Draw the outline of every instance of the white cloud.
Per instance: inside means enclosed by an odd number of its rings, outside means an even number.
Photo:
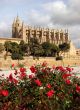
[[[7,24],[4,22],[0,22],[0,28],[1,34],[0,32],[0,37],[11,37],[11,29],[8,24]]]
[[[57,29],[55,28],[62,29],[60,28],[64,29],[68,28],[69,30],[70,37],[74,43],[75,43],[77,47],[80,47],[80,45],[78,45],[80,40],[79,39],[80,35],[79,31],[80,33],[80,0],[67,0],[69,1],[63,0],[51,0],[49,3],[49,0],[45,0],[47,1],[43,3],[45,4],[39,4],[38,2],[38,6],[36,9],[35,6],[31,9],[28,10],[30,11],[25,10],[23,11],[27,11],[26,17],[24,14],[23,16],[27,18],[24,19],[26,19],[26,23],[31,25],[44,26],[44,27],[46,26],[51,27]],[[8,32],[9,35],[9,33],[8,29],[11,29],[8,26],[8,22],[7,24],[3,22],[1,23],[0,24],[0,32],[1,30],[4,34]],[[8,2],[10,1],[10,3],[16,3],[16,0],[15,0],[12,2],[11,0],[3,0],[4,3],[4,1]],[[35,0],[31,0],[33,4],[33,1],[35,1]],[[29,0],[26,0],[28,2],[25,2],[28,3]],[[22,0],[21,0],[19,1],[23,1]],[[7,33],[6,35],[8,36]],[[17,0],[18,2],[19,0]],[[24,0],[23,2],[25,1],[25,0]]]
[[[47,10],[49,14],[49,16],[50,16],[53,23],[64,25],[71,25],[80,24],[80,14],[75,10],[77,6],[78,9],[80,9],[79,6],[76,5],[79,3],[75,3],[75,0],[73,0],[73,2],[74,6],[70,4],[72,0],[70,0],[68,4],[66,4],[62,1],[57,1],[49,2],[43,5],[43,6],[46,12]]]
[[[46,26],[47,23],[48,25],[50,21],[50,17],[47,15],[43,15],[45,14],[38,12],[40,11],[32,10],[31,9],[30,13],[28,13],[27,17],[28,15],[28,23],[32,25],[41,26]]]

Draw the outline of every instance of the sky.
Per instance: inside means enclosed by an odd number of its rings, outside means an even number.
[[[62,30],[68,29],[70,38],[71,40],[77,48],[80,48],[80,0],[1,0],[0,3],[0,37],[11,37],[12,31],[12,25],[14,18],[18,15],[23,22],[27,25],[35,26],[48,27],[55,29],[64,29]]]

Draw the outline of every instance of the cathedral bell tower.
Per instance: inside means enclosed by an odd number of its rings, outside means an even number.
[[[16,19],[14,19],[12,26],[12,38],[21,38],[20,32],[21,30],[22,24],[18,16],[17,15]]]

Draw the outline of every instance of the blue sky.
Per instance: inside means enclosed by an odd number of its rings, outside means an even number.
[[[80,5],[80,0],[1,0],[0,3],[0,37],[11,37],[11,29],[13,20],[17,15],[18,14],[20,18],[20,19],[24,21],[26,25],[30,25],[35,26],[33,25],[44,27],[49,27],[57,29],[68,29],[69,31],[69,35],[71,40],[72,40],[76,47],[80,47]]]

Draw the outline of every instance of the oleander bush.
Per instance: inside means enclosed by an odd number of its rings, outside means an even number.
[[[30,68],[31,74],[29,75],[25,72],[27,72],[27,69],[23,67],[22,67],[18,69],[15,68],[13,64],[12,67],[13,68],[15,69],[14,75],[15,73],[16,77],[15,79],[11,73],[6,79],[0,79],[0,110],[80,110],[80,79],[73,74],[75,73],[72,73],[72,68],[66,67],[65,68],[61,66],[55,67],[56,66],[50,67],[48,66],[46,62],[42,63],[44,64],[32,66]]]

